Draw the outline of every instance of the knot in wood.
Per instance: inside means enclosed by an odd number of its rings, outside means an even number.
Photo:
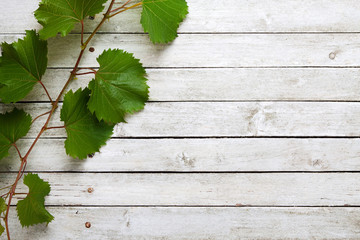
[[[332,51],[329,55],[329,58],[332,60],[334,60],[336,56],[337,55],[333,52]]]

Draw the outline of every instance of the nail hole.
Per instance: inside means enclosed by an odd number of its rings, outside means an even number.
[[[337,55],[333,52],[332,51],[329,55],[329,58],[332,60],[334,60],[336,56]]]
[[[91,223],[90,222],[86,222],[85,225],[86,228],[90,228],[91,227]]]
[[[94,20],[96,18],[93,16],[89,16],[90,21],[91,20]]]
[[[94,47],[90,47],[89,50],[90,52],[94,52],[95,50],[95,48]]]
[[[90,193],[94,192],[94,188],[91,187],[87,189],[88,193]]]

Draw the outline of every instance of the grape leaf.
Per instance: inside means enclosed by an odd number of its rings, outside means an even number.
[[[0,222],[0,237],[2,235],[5,230],[5,229]]]
[[[143,8],[141,18],[141,23],[145,32],[148,32],[150,37],[151,41],[155,43],[165,43],[169,42],[173,40],[177,37],[177,30],[180,24],[188,13],[188,8],[187,4],[185,0],[143,0],[142,3]]]
[[[7,210],[7,206],[4,199],[2,198],[0,198],[0,215],[1,215]],[[5,230],[5,229],[1,224],[0,222],[0,236],[2,235]]]
[[[31,116],[23,111],[15,108],[12,112],[8,112],[4,114],[0,114],[0,160],[8,155],[8,151],[13,144],[19,139],[27,134],[30,128],[32,120]]]
[[[5,229],[0,222],[0,237],[2,235],[5,230]]]
[[[4,212],[6,211],[7,207],[7,206],[4,199],[2,198],[0,198],[0,215]]]
[[[66,131],[68,136],[65,142],[66,153],[73,157],[77,157],[80,159],[86,158],[88,154],[98,152],[101,146],[105,145],[107,140],[112,136],[113,124],[108,124],[103,121],[99,121],[89,110],[87,107],[90,91],[87,87],[83,90],[79,89],[74,93],[70,90],[64,97],[64,103],[61,112],[61,120],[65,122]]]
[[[92,16],[101,12],[104,8],[103,4],[108,0],[42,0],[38,8],[35,12],[35,16],[38,21],[44,28],[39,32],[41,39],[47,39],[55,36],[60,32],[63,37],[67,35],[74,27],[76,23],[80,22],[88,16]]]
[[[125,122],[124,118],[126,113],[133,113],[142,109],[148,99],[148,87],[146,83],[147,80],[144,76],[146,72],[139,60],[133,57],[133,55],[124,51],[118,49],[112,50],[110,49],[103,52],[97,59],[100,65],[100,67],[96,74],[94,79],[89,83],[89,88],[91,91],[88,107],[92,113],[95,113],[98,119],[114,123]]]
[[[33,30],[29,31],[26,31],[26,35],[24,39],[19,39],[18,41],[11,44],[6,43],[2,43],[2,57],[0,57],[0,98],[4,103],[16,102],[25,97],[32,89],[34,85],[40,81],[47,68],[47,42],[39,39],[39,35]]]
[[[49,183],[41,179],[37,174],[33,174],[29,173],[24,178],[24,184],[28,186],[29,192],[26,198],[18,202],[17,207],[17,211],[20,223],[23,227],[26,226],[26,227],[37,224],[46,222],[47,223],[51,222],[54,218],[45,208],[44,204],[45,200],[45,196],[47,196],[50,192],[50,187]]]

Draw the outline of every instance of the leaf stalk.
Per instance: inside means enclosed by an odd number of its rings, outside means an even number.
[[[124,9],[113,14],[108,17],[111,18],[123,12],[136,7],[142,5],[142,1],[140,2],[135,4],[129,7],[124,8]]]

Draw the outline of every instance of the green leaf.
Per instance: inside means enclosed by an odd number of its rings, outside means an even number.
[[[74,25],[89,16],[93,16],[99,13],[104,9],[103,4],[108,0],[42,0],[38,8],[35,12],[35,16],[39,23],[43,25],[43,29],[39,33],[42,39],[47,39],[55,36],[60,32],[62,36],[66,36],[74,27]]]
[[[2,198],[0,198],[0,215],[1,215],[7,210],[7,206],[4,199]],[[2,235],[5,230],[5,228],[1,225],[1,221],[0,224],[0,236]]]
[[[5,199],[1,198],[0,199],[0,215],[7,210],[7,206],[5,202]]]
[[[45,196],[47,196],[50,192],[50,187],[49,183],[43,180],[36,174],[30,174],[25,175],[23,183],[29,187],[29,192],[26,198],[18,202],[17,207],[17,211],[20,222],[23,227],[26,226],[26,227],[37,224],[46,222],[47,223],[51,222],[54,218],[45,208],[44,204],[45,200]]]
[[[27,134],[30,128],[32,120],[31,116],[23,111],[15,108],[12,112],[8,112],[4,114],[0,114],[0,159],[4,158],[4,157],[8,156],[8,151],[13,144],[19,139]]]
[[[0,222],[0,237],[2,235],[5,230],[5,229]]]
[[[112,136],[113,124],[108,124],[103,121],[100,121],[88,110],[87,105],[89,98],[90,90],[86,88],[84,90],[78,89],[74,94],[71,90],[64,96],[64,103],[61,112],[61,120],[65,122],[66,131],[68,137],[65,142],[66,153],[73,157],[77,157],[80,159],[86,158],[88,154],[98,152],[101,146],[105,145],[107,140]]]
[[[165,43],[169,42],[173,40],[177,37],[177,30],[180,24],[184,19],[188,13],[188,8],[187,4],[185,0],[143,0],[142,3],[143,8],[141,18],[141,23],[145,32],[148,32],[150,37],[151,41],[155,43]]]
[[[146,83],[147,80],[144,76],[146,72],[139,60],[133,57],[133,55],[121,50],[117,49],[104,51],[97,59],[100,65],[100,67],[96,74],[94,79],[89,83],[89,89],[91,90],[91,94],[88,107],[92,113],[95,113],[98,119],[114,123],[125,122],[124,118],[126,113],[133,113],[142,109],[148,99],[148,87]]]
[[[0,98],[4,103],[16,102],[24,98],[32,89],[34,85],[40,81],[47,68],[47,42],[39,39],[38,34],[32,30],[30,31],[26,31],[26,35],[23,40],[19,39],[18,41],[11,44],[6,43],[2,43],[2,57],[0,57]]]

